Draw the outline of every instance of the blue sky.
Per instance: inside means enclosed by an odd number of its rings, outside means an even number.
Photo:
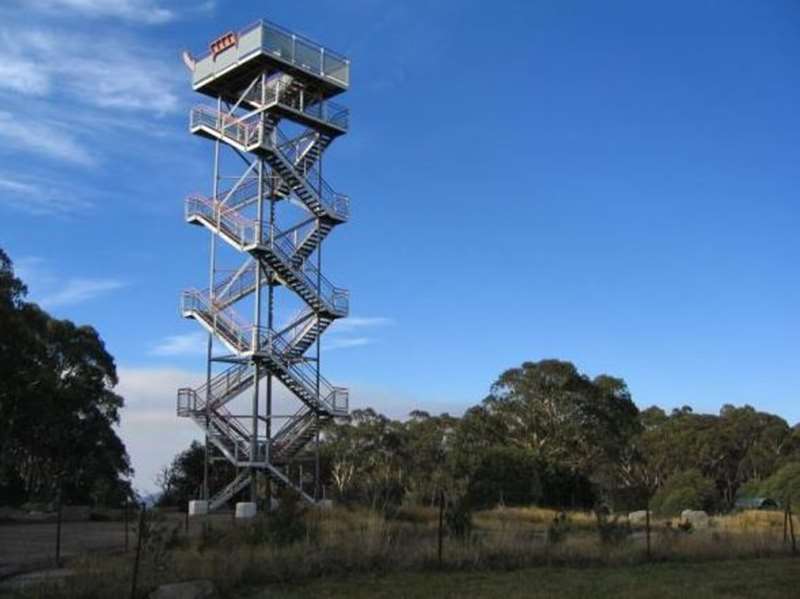
[[[174,418],[174,390],[203,376],[203,336],[194,322],[180,320],[177,307],[180,289],[204,284],[207,274],[208,235],[182,222],[183,198],[191,192],[210,193],[211,144],[187,133],[188,110],[207,99],[192,93],[179,53],[185,47],[199,54],[216,35],[264,17],[311,37],[352,58],[352,89],[339,99],[352,110],[352,130],[326,153],[326,177],[353,200],[353,218],[326,241],[325,273],[352,293],[351,319],[326,335],[325,375],[353,389],[352,403],[400,416],[416,408],[457,413],[480,400],[500,371],[524,361],[555,357],[571,360],[587,374],[609,373],[626,379],[638,404],[716,412],[723,403],[748,404],[800,421],[798,237],[800,6],[796,1],[686,2],[494,2],[439,1],[336,0],[304,3],[176,2],[165,0],[10,0],[0,10],[0,245],[10,253],[34,298],[56,315],[96,325],[117,360],[128,405],[121,430],[133,454],[139,488],[152,488],[155,471],[196,434],[191,424]]]

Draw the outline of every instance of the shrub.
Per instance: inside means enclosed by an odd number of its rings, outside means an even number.
[[[463,496],[447,503],[445,514],[445,519],[447,528],[451,535],[463,539],[468,537],[472,529],[472,512],[468,497]]]
[[[762,490],[765,495],[778,499],[784,506],[788,502],[796,504],[800,504],[800,462],[790,462],[782,467],[764,482],[762,486]],[[795,505],[791,508],[796,512],[800,512],[800,507]]]
[[[548,544],[557,544],[563,541],[570,530],[570,526],[569,521],[565,513],[561,512],[553,517],[553,519],[547,530],[547,540]]]
[[[702,476],[698,470],[688,470],[676,474],[669,478],[664,485],[654,496],[651,504],[654,512],[663,516],[676,516],[687,509],[712,511],[716,503],[717,495],[713,481]]]
[[[536,462],[533,456],[525,450],[509,447],[496,447],[486,451],[470,478],[468,486],[468,494],[471,504],[477,508],[491,507],[499,503],[512,506],[529,504],[537,502],[541,494],[541,487]]]
[[[619,545],[629,537],[632,531],[630,525],[627,520],[619,523],[619,516],[609,517],[606,511],[596,510],[597,530],[601,544],[606,545]]]
[[[300,495],[290,488],[286,487],[281,489],[278,495],[278,507],[268,515],[266,525],[268,539],[273,543],[279,545],[286,545],[304,539],[309,531],[305,520],[305,509],[301,502]]]

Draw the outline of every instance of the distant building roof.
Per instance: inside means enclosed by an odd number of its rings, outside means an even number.
[[[772,498],[764,497],[741,497],[736,500],[735,505],[737,508],[750,509],[761,509],[778,507],[778,502]]]

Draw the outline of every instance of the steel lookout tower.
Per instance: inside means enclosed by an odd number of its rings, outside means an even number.
[[[185,221],[210,231],[210,260],[208,284],[182,292],[181,315],[193,319],[208,332],[206,382],[201,387],[178,389],[177,415],[190,418],[205,431],[207,459],[201,511],[217,509],[249,486],[252,511],[258,498],[270,497],[272,484],[295,489],[308,503],[320,500],[319,463],[319,430],[327,420],[348,414],[348,391],[329,382],[321,373],[320,337],[334,320],[348,316],[349,292],[333,284],[322,273],[323,240],[350,217],[350,197],[338,192],[323,178],[323,157],[330,144],[349,129],[349,110],[331,99],[349,89],[350,60],[312,41],[265,21],[260,21],[238,32],[227,33],[212,42],[207,54],[196,58],[185,52],[184,60],[192,73],[192,89],[212,99],[210,103],[191,109],[190,132],[211,141],[213,168],[210,195],[190,194],[185,203]],[[209,489],[208,463],[222,458],[235,466],[238,475],[221,488]],[[295,404],[283,413],[275,412],[277,399]]]

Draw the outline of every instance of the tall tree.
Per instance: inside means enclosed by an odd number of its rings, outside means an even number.
[[[96,331],[89,326],[76,326],[69,321],[54,319],[36,305],[25,302],[25,287],[14,274],[11,260],[0,250],[0,398],[0,421],[3,427],[0,437],[0,483],[21,485],[26,498],[52,499],[60,488],[65,500],[75,502],[118,502],[131,491],[127,479],[132,473],[127,454],[113,427],[117,423],[124,400],[112,391],[117,382],[115,363]]]

